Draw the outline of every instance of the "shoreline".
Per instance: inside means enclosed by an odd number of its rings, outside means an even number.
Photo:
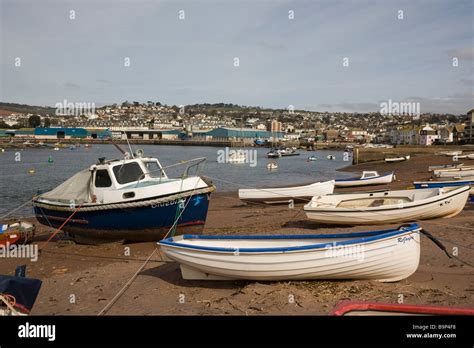
[[[380,283],[372,281],[299,281],[272,282],[234,281],[183,281],[177,263],[164,261],[160,252],[155,254],[130,287],[107,314],[125,315],[325,315],[340,301],[349,299],[397,303],[402,294],[405,304],[438,304],[471,308],[474,301],[474,274],[472,268],[455,259],[450,259],[428,239],[422,237],[420,264],[418,270],[408,278],[396,283]],[[27,276],[40,278],[44,283],[31,315],[95,315],[105,306],[154,250],[156,242],[127,244],[113,243],[94,246],[77,245],[65,240],[59,235],[48,244],[37,262],[21,259],[4,259],[0,264],[0,273],[12,274],[16,265],[27,264]],[[392,227],[396,225],[358,226],[345,226],[322,225],[308,220],[302,210],[302,204],[295,204],[295,209],[288,209],[287,205],[271,206],[242,203],[234,192],[213,192],[204,233],[212,235],[296,234],[352,232]],[[457,217],[418,222],[442,242],[451,251],[455,247],[459,248],[459,258],[474,265],[474,235],[474,205],[470,204]],[[396,171],[397,181],[389,185],[362,187],[357,190],[375,190],[383,188],[406,188],[413,180],[424,179],[429,176],[426,165],[431,164],[446,164],[452,158],[437,156],[416,156],[407,162],[351,165],[338,170],[346,172],[354,172],[368,169],[382,171]],[[37,233],[34,243],[43,243],[53,230],[37,223]],[[76,296],[76,303],[70,303],[69,298],[72,293]],[[178,302],[180,294],[185,296],[185,303]],[[296,300],[292,303],[287,301],[290,295]],[[126,248],[131,252],[127,257]]]

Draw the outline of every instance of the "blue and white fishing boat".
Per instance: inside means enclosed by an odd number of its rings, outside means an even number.
[[[182,178],[169,178],[157,158],[144,157],[142,150],[136,157],[126,154],[124,159],[110,160],[101,157],[98,163],[78,173],[51,191],[37,196],[33,199],[34,210],[39,223],[56,228],[65,223],[61,231],[68,232],[78,243],[93,244],[112,241],[158,241],[172,229],[175,233],[200,233],[205,225],[210,195],[216,188],[201,176],[187,176],[189,169],[198,165],[206,159],[202,158],[194,160],[194,164],[188,166]]]
[[[187,235],[164,239],[158,243],[166,256],[180,264],[183,279],[204,280],[232,280],[236,279],[266,281],[332,279],[367,279],[388,282],[398,281],[406,278],[417,270],[420,256],[420,226],[415,223],[386,230],[336,234],[302,235],[291,235],[209,236]]]
[[[395,178],[394,172],[386,173],[381,175],[376,171],[363,171],[362,175],[359,177],[344,179],[338,179],[334,182],[336,187],[346,187],[363,186],[372,185],[387,184],[392,182]]]

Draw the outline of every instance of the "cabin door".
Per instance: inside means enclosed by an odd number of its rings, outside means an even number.
[[[112,185],[112,183],[108,170],[104,169],[100,169],[95,171],[94,176],[94,191],[95,201],[98,203],[104,203],[104,195],[105,191],[109,191]]]

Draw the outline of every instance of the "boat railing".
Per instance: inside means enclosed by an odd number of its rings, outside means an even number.
[[[196,173],[198,172],[200,164],[201,164],[206,161],[206,157],[199,157],[193,159],[182,161],[154,170],[150,170],[142,174],[138,179],[136,186],[138,186],[138,185],[143,178],[147,175],[152,175],[150,174],[158,172],[160,173],[159,182],[161,183],[162,180],[165,174],[165,169],[167,169],[180,166],[186,164],[188,164],[184,170],[181,176],[181,180],[189,176],[189,172],[191,168],[196,168]]]

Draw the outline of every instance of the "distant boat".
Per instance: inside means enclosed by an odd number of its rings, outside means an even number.
[[[405,155],[407,156],[393,157],[385,158],[385,162],[387,163],[391,163],[407,161],[410,159],[410,155]]]
[[[417,181],[413,182],[416,189],[427,188],[440,188],[444,187],[465,186],[470,185],[471,189],[470,194],[474,196],[474,176],[470,177],[465,177],[457,179],[445,180],[421,181]]]
[[[299,156],[300,154],[296,152],[296,148],[287,148],[289,147],[282,149],[278,150],[280,153],[282,157],[295,156]]]
[[[440,169],[434,170],[433,175],[434,177],[443,178],[457,178],[470,176],[474,176],[474,166],[465,166],[458,168]]]
[[[472,160],[474,160],[474,154],[470,154],[466,155],[466,158]]]
[[[410,304],[385,303],[362,301],[342,301],[331,311],[330,315],[341,316],[368,316],[372,315],[381,316],[388,315],[392,316],[397,315],[441,315],[445,316],[462,315],[474,315],[474,308],[466,308],[428,305]]]
[[[437,153],[440,155],[449,156],[447,157],[452,157],[461,155],[463,151],[445,151]]]
[[[317,157],[315,156],[309,156],[307,160],[310,161],[316,161],[317,159]]]
[[[72,150],[76,150],[76,146],[74,145],[70,145],[69,149]]]
[[[343,187],[362,186],[383,184],[387,184],[392,182],[394,180],[395,176],[393,172],[388,173],[381,175],[376,171],[363,171],[362,175],[359,177],[344,179],[337,179],[335,182],[336,187]]]
[[[282,155],[277,149],[273,149],[271,150],[267,153],[267,157],[270,158],[278,158],[282,156]]]
[[[268,204],[286,203],[292,200],[295,201],[308,200],[312,197],[333,193],[334,189],[334,180],[323,182],[317,182],[312,184],[299,186],[290,187],[268,188],[244,189],[239,189],[238,194],[240,199],[244,201],[257,202],[262,202]]]
[[[255,145],[259,146],[263,146],[265,143],[265,141],[261,139],[255,139],[254,142]]]
[[[278,169],[278,164],[274,162],[269,163],[267,165],[267,169],[271,170],[276,169]]]
[[[330,279],[364,279],[391,282],[399,281],[408,277],[418,269],[420,255],[420,227],[417,223],[386,230],[336,234],[302,235],[267,235],[233,236],[225,235],[201,236],[185,235],[162,240],[158,243],[166,257],[179,263],[183,279],[196,280],[236,280],[277,281]]]
[[[229,154],[228,163],[235,163],[233,164],[240,163],[245,163],[246,161],[246,157],[245,153],[240,150],[235,150],[237,151],[232,152]]]
[[[437,165],[429,166],[428,169],[428,171],[433,171],[439,169],[453,169],[460,168],[465,165],[463,164],[465,163],[457,163],[459,164],[455,164]]]
[[[54,150],[55,151],[59,151],[60,149],[58,147],[54,147],[53,151]]]
[[[417,220],[452,217],[458,214],[463,210],[469,195],[470,186],[463,187],[402,190],[368,192],[360,193],[335,194],[323,196],[316,196],[312,198],[311,202],[304,206],[304,211],[310,220],[328,224],[344,224],[355,225],[378,224],[406,222]]]
[[[336,158],[336,156],[332,155],[328,155],[327,158],[329,160],[335,160]]]
[[[93,146],[89,144],[85,144],[84,147],[85,148],[90,148]]]

